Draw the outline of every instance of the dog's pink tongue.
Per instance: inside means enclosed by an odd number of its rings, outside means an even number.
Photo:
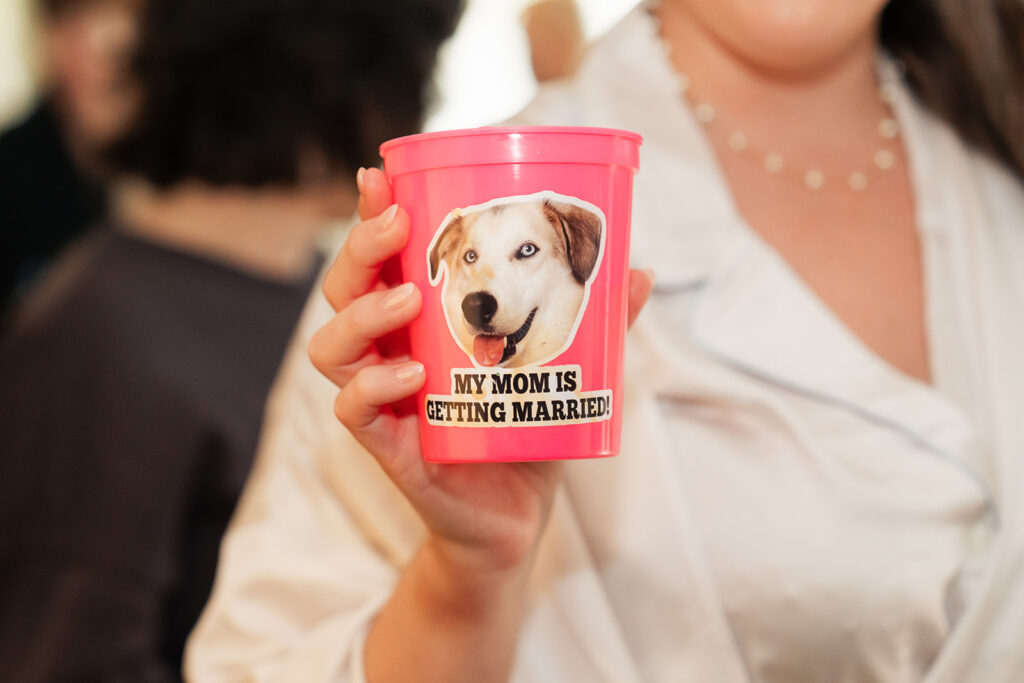
[[[479,365],[484,366],[496,366],[501,360],[504,353],[504,336],[477,335],[474,339],[474,358]]]

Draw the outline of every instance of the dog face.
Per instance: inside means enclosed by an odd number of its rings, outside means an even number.
[[[481,366],[519,367],[548,360],[564,350],[578,322],[581,306],[601,253],[603,222],[601,216],[579,206],[548,199],[502,204],[474,212],[454,215],[436,236],[429,253],[430,280],[434,286],[440,281],[442,267],[448,272],[442,295],[445,315],[460,347]]]

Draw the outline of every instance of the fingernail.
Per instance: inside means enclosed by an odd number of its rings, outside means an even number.
[[[407,282],[393,289],[391,293],[384,299],[383,304],[384,308],[391,310],[399,308],[409,300],[413,292],[414,286],[412,282]]]
[[[643,271],[649,280],[652,287],[656,284],[656,275],[654,269],[647,269],[643,269]]]
[[[377,224],[377,230],[380,232],[386,232],[391,226],[397,213],[398,208],[398,204],[391,204],[381,215]]]
[[[364,193],[364,181],[365,169],[364,167],[360,167],[357,172],[356,179],[358,189],[361,195]]]
[[[408,382],[422,375],[424,371],[424,367],[421,363],[413,361],[397,367],[394,371],[394,375],[397,380],[401,382]]]

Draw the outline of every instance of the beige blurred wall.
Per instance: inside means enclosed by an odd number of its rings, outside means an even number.
[[[23,114],[31,101],[34,91],[32,72],[30,65],[31,46],[30,31],[30,0],[0,0],[0,128],[4,128],[16,118]]]
[[[530,66],[529,46],[521,21],[522,11],[536,0],[468,0],[462,19],[454,35],[441,50],[438,70],[435,76],[439,99],[426,121],[426,129],[431,130],[477,126],[499,122],[518,112],[533,96],[536,86]],[[586,39],[591,40],[601,35],[637,4],[638,0],[577,0]]]

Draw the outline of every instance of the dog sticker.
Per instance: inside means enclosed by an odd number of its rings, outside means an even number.
[[[500,198],[449,212],[428,246],[427,261],[431,286],[443,283],[441,291],[442,304],[451,335],[477,368],[513,368],[543,364],[562,354],[571,344],[586,307],[590,285],[596,275],[604,252],[606,225],[603,212],[593,204],[547,191],[529,195]]]

